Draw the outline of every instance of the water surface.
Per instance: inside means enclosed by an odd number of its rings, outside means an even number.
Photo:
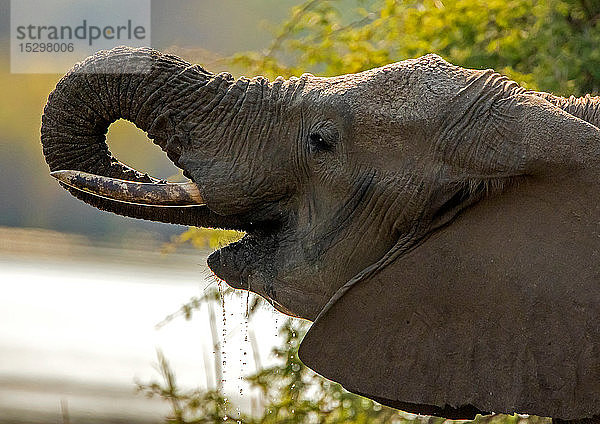
[[[161,255],[156,248],[122,249],[56,242],[30,249],[22,243],[5,237],[0,249],[0,415],[4,422],[60,422],[66,410],[71,422],[161,422],[168,411],[167,405],[158,400],[145,398],[135,392],[135,383],[161,380],[156,365],[156,352],[159,348],[168,359],[177,376],[177,381],[183,388],[212,387],[216,384],[215,360],[220,352],[227,361],[224,374],[226,392],[236,398],[242,388],[242,404],[249,404],[251,394],[238,376],[253,373],[256,368],[249,342],[243,339],[247,329],[256,336],[260,356],[265,363],[271,362],[270,349],[276,342],[274,312],[264,309],[246,327],[244,315],[246,296],[227,297],[225,304],[225,343],[215,351],[211,335],[208,308],[204,308],[189,321],[178,318],[159,328],[155,326],[194,296],[199,296],[217,282],[205,266],[206,252],[181,255]],[[215,305],[219,338],[223,342],[221,305]],[[242,365],[242,352],[247,352],[248,364]]]

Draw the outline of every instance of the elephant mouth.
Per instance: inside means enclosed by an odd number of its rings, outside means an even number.
[[[290,315],[292,313],[278,303],[276,290],[273,282],[277,273],[276,257],[285,233],[283,221],[272,219],[256,219],[258,214],[254,213],[251,220],[247,220],[246,234],[239,240],[223,246],[212,253],[207,260],[207,264],[216,277],[224,281],[230,286],[235,289],[249,290],[262,296],[277,309]]]
[[[279,298],[275,282],[277,265],[274,258],[279,246],[278,232],[274,231],[269,235],[265,235],[265,229],[259,231],[247,233],[241,240],[225,246],[213,252],[208,258],[207,262],[209,267],[215,275],[233,288],[250,291],[261,296],[277,310],[290,316],[300,317],[281,303]],[[265,227],[276,228],[274,223],[269,224],[265,223]]]

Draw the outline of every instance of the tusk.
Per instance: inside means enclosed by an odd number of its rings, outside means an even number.
[[[181,183],[145,183],[118,179],[72,170],[60,170],[49,173],[55,178],[69,187],[97,196],[120,202],[156,206],[199,206],[205,204],[195,183],[191,182]]]

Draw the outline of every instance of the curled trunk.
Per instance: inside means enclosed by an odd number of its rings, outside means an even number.
[[[167,154],[177,166],[184,140],[175,134],[174,113],[182,110],[184,106],[207,96],[205,87],[213,85],[219,87],[227,76],[213,75],[196,65],[192,65],[174,56],[162,54],[149,48],[135,49],[120,47],[109,51],[100,52],[80,63],[61,79],[56,88],[50,95],[42,119],[41,139],[45,157],[51,171],[74,170],[133,182],[156,183],[160,181],[137,171],[120,162],[112,156],[106,143],[106,135],[109,125],[119,119],[127,119],[147,133]],[[204,206],[182,207],[165,207],[123,203],[95,195],[63,185],[74,196],[100,209],[131,217],[185,225],[237,228],[241,226],[234,217],[216,216]]]

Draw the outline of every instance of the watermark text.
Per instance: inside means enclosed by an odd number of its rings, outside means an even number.
[[[64,73],[75,63],[99,50],[112,48],[121,45],[139,47],[151,45],[150,16],[150,0],[104,0],[100,2],[93,0],[79,0],[75,2],[67,0],[11,0],[11,71],[15,73]]]

